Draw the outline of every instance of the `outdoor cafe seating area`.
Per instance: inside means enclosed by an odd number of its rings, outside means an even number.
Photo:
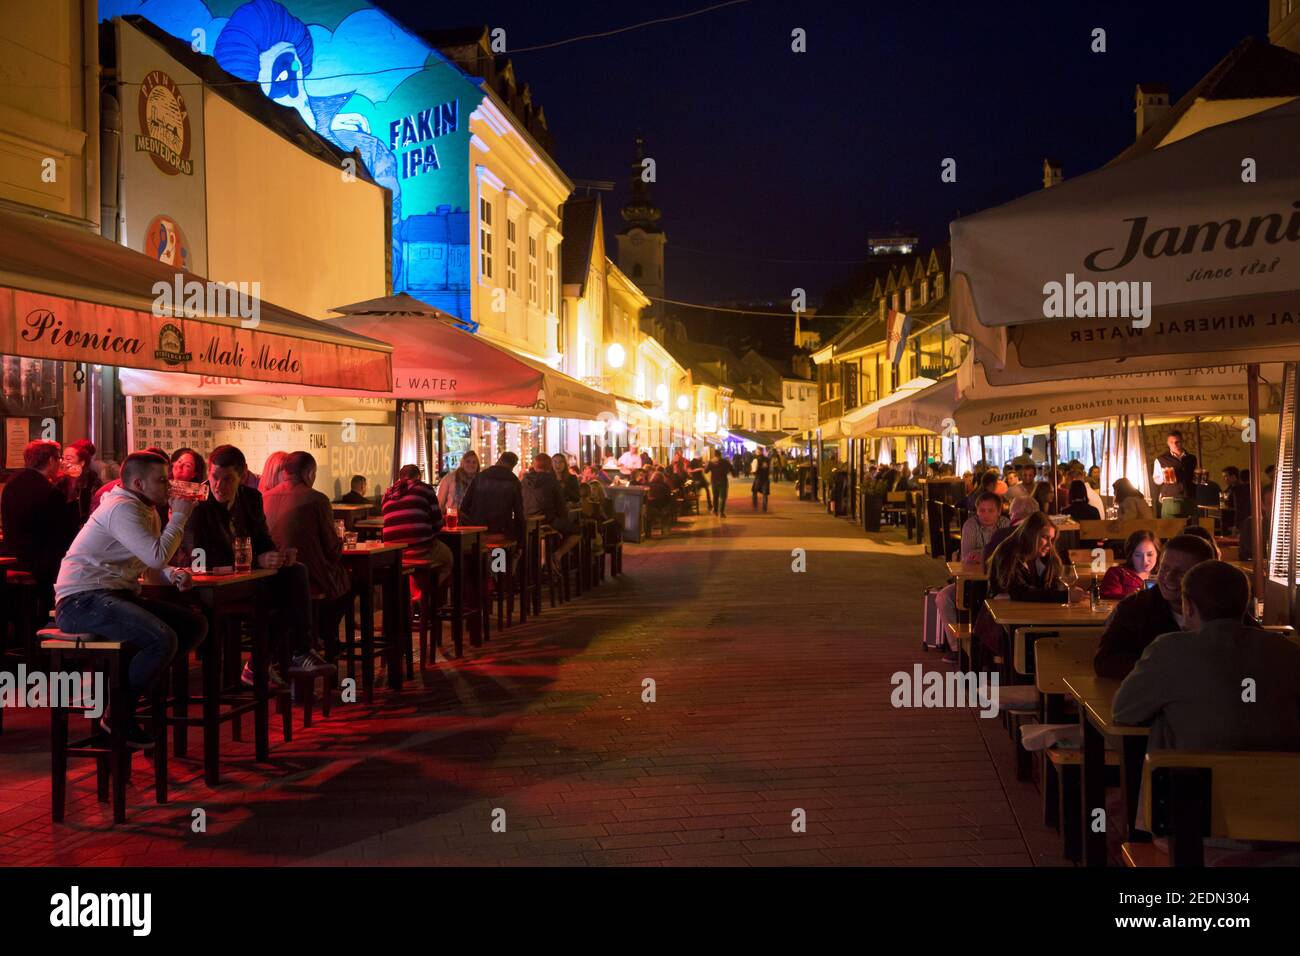
[[[190,588],[181,594],[145,574],[143,596],[161,596],[196,609],[207,622],[207,637],[193,652],[182,648],[139,708],[140,719],[153,744],[143,752],[150,758],[155,801],[168,802],[168,760],[199,759],[206,786],[222,783],[227,741],[242,742],[250,732],[257,763],[271,760],[278,739],[290,743],[296,730],[320,720],[366,720],[365,712],[338,704],[372,704],[385,693],[397,694],[424,672],[470,655],[532,619],[546,618],[623,571],[623,516],[612,509],[592,518],[571,507],[569,518],[581,528],[579,544],[554,561],[551,554],[561,536],[540,514],[525,518],[526,540],[518,543],[479,525],[446,523],[435,536],[451,553],[450,585],[441,587],[431,560],[385,540],[378,506],[333,503],[343,562],[351,583],[340,618],[331,630],[325,595],[312,589],[312,626],[331,668],[295,667],[283,633],[285,621],[267,612],[274,605],[277,570],[252,565],[192,573]],[[122,693],[129,655],[121,642],[90,633],[64,633],[53,624],[54,613],[39,597],[35,578],[12,557],[0,557],[0,671],[102,672],[111,714],[129,712]],[[49,724],[52,818],[63,821],[72,759],[94,760],[97,795],[118,823],[125,822],[133,753],[121,721],[104,728],[77,707],[54,706],[37,712]],[[272,663],[285,680],[279,687],[268,678]],[[0,723],[0,750],[14,736]]]

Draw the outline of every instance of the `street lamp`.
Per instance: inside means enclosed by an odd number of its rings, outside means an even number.
[[[685,394],[680,394],[677,399],[677,408],[681,411],[687,411],[690,406],[690,402],[689,397]]]
[[[616,342],[611,344],[607,350],[606,356],[609,366],[614,369],[621,369],[625,361],[626,354],[622,345]]]

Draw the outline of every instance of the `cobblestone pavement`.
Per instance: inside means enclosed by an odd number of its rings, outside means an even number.
[[[941,668],[919,645],[920,589],[943,580],[943,568],[894,529],[871,536],[813,503],[797,502],[790,484],[776,484],[769,513],[754,514],[739,482],[727,518],[690,517],[671,535],[627,548],[624,575],[465,654],[423,672],[398,695],[381,689],[373,706],[346,704],[284,745],[272,721],[272,762],[254,763],[251,744],[223,741],[223,783],[209,790],[194,759],[172,762],[171,803],[153,805],[148,760],[137,755],[127,824],[116,828],[95,795],[91,764],[75,762],[66,822],[50,823],[46,713],[10,710],[0,742],[0,864],[185,865],[563,864],[706,865],[1059,865],[1056,838],[1041,826],[1036,791],[1013,780],[1011,743],[998,720],[981,720],[974,711],[892,708],[890,675],[918,661]],[[794,548],[806,549],[806,571],[792,571]],[[206,833],[193,833],[194,809],[206,811]],[[655,702],[643,702],[645,680],[654,680]],[[792,827],[799,809],[806,815],[806,833]]]

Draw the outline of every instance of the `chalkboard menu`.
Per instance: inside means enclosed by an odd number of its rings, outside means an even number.
[[[144,396],[132,398],[133,408],[131,446],[133,450],[156,446],[170,453],[181,447],[191,447],[205,454],[213,445],[211,400],[168,396]]]

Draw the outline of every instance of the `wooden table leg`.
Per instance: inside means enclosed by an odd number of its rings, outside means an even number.
[[[367,562],[359,575],[361,582],[360,602],[361,606],[361,635],[362,679],[367,704],[373,703],[374,681],[374,602],[373,598],[374,580]]]
[[[470,561],[471,566],[470,573],[475,591],[470,611],[472,615],[470,628],[471,644],[476,647],[481,646],[483,642],[485,626],[483,611],[483,602],[484,590],[482,554],[479,534],[475,535]]]
[[[1097,809],[1103,813],[1101,819],[1105,820],[1105,737],[1087,718],[1080,705],[1080,718],[1083,734],[1082,763],[1080,777],[1082,797],[1082,818],[1085,866],[1107,866],[1107,832],[1110,823],[1098,833],[1093,825]]]
[[[219,748],[220,722],[220,700],[222,677],[222,635],[215,615],[209,615],[210,628],[208,636],[203,645],[202,664],[203,699],[202,713],[203,719],[204,773],[206,783],[210,786],[216,786],[220,781]]]
[[[451,598],[452,598],[452,635],[455,652],[458,659],[463,653],[463,614],[464,602],[463,587],[464,583],[463,570],[463,549],[457,540],[453,555]]]
[[[1145,831],[1135,831],[1139,792],[1141,782],[1143,765],[1149,737],[1145,735],[1125,735],[1121,737],[1122,750],[1120,771],[1121,775],[1121,788],[1125,805],[1127,827],[1125,835],[1125,839],[1131,842],[1150,842],[1151,836]]]
[[[268,630],[266,626],[266,616],[255,613],[252,620],[252,641],[251,664],[254,674],[254,693],[256,702],[254,708],[254,732],[255,754],[257,762],[265,762],[269,760],[269,688],[268,669],[269,665]],[[288,677],[287,671],[283,676]]]
[[[389,688],[398,692],[402,689],[403,646],[401,635],[404,627],[409,640],[409,626],[405,623],[410,617],[404,617],[404,605],[401,594],[401,589],[404,582],[401,572],[401,552],[391,552],[396,560],[390,560],[384,579],[384,639],[386,644]]]

